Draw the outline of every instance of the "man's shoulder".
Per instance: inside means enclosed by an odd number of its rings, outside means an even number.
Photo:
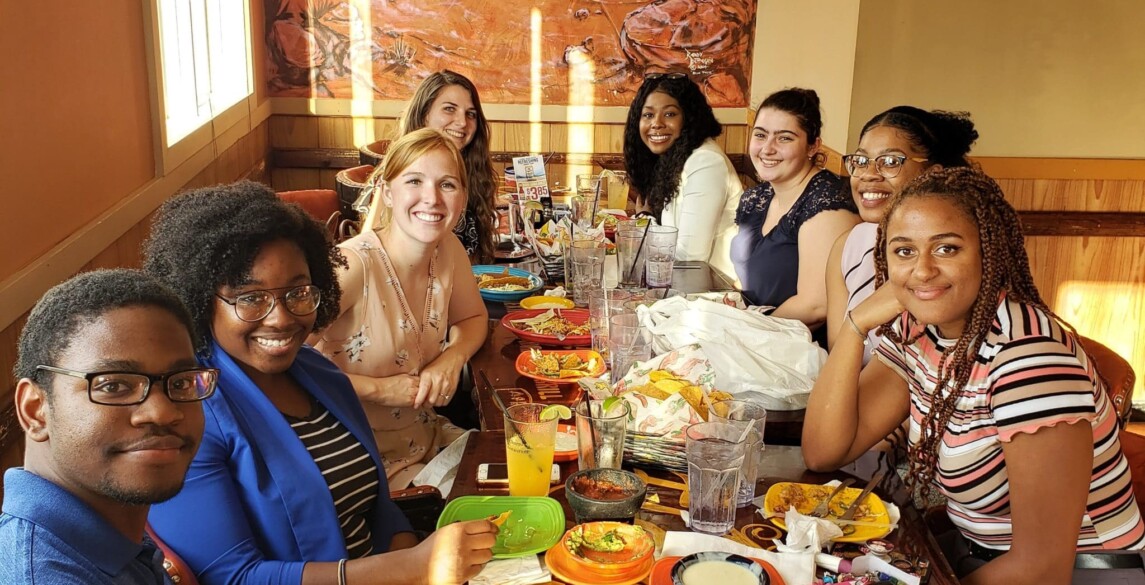
[[[81,585],[97,582],[98,569],[80,555],[57,535],[33,522],[4,513],[0,518],[0,584]]]

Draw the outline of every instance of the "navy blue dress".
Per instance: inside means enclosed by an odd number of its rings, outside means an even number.
[[[857,214],[847,179],[822,169],[810,181],[804,191],[792,207],[766,236],[760,232],[775,193],[769,183],[762,183],[744,192],[736,216],[738,231],[732,242],[731,257],[747,301],[752,305],[778,306],[797,293],[799,260],[798,247],[799,230],[805,222],[821,212],[843,209]],[[815,340],[826,348],[826,327],[820,327],[812,334]]]

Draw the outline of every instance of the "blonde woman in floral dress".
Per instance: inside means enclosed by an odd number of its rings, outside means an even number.
[[[343,291],[339,318],[317,336],[315,346],[349,375],[365,409],[387,472],[391,489],[403,489],[438,452],[465,432],[434,412],[453,398],[463,366],[485,340],[488,316],[473,277],[466,251],[452,231],[466,209],[467,180],[463,159],[453,142],[436,130],[424,129],[409,133],[396,141],[369,180],[377,191],[360,235],[340,244],[349,266],[338,275]]]

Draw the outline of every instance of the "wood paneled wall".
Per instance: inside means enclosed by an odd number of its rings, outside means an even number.
[[[182,187],[179,191],[247,178],[262,182],[269,182],[268,167],[269,140],[268,123],[264,122],[246,136],[240,139]],[[14,381],[11,374],[15,362],[17,340],[27,318],[26,313],[8,327],[0,331],[0,471],[21,463],[23,452],[23,433],[15,419],[12,394]],[[80,272],[102,268],[141,266],[141,247],[148,235],[152,216],[148,215],[86,264]]]
[[[270,118],[270,149],[356,149],[375,140],[392,139],[397,136],[398,120],[393,118],[366,118],[275,115]],[[543,122],[536,125],[540,128],[539,153],[561,153],[574,160],[578,154],[622,154],[624,124],[576,124]],[[333,188],[338,168],[275,168],[271,170],[272,183],[277,190]],[[491,135],[491,151],[496,152],[530,152],[533,124],[526,122],[491,121],[490,125]],[[745,153],[749,135],[747,125],[725,124],[723,133],[716,140],[728,154]],[[600,172],[601,167],[587,164],[551,164],[546,167],[552,184],[568,185],[577,173]],[[574,133],[591,134],[591,141],[585,140],[587,148],[570,148],[570,136]]]
[[[1036,283],[1045,301],[1083,335],[1101,342],[1129,361],[1137,375],[1134,398],[1137,402],[1145,401],[1145,237],[1140,237],[1143,227],[1139,225],[1134,231],[1139,237],[1112,237],[1103,235],[1100,226],[1084,236],[1036,235],[1027,238],[1026,246]],[[1020,211],[1114,212],[1113,218],[1133,218],[1129,223],[1138,224],[1145,208],[1145,161],[1106,161],[1055,159],[998,159],[980,159],[984,170],[996,178],[1009,201]]]

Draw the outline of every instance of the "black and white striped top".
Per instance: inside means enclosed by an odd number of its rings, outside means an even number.
[[[349,558],[361,558],[373,553],[371,538],[370,520],[377,497],[378,471],[365,448],[324,406],[313,401],[310,415],[300,418],[285,415],[288,421],[314,459],[329,487],[344,538]]]

